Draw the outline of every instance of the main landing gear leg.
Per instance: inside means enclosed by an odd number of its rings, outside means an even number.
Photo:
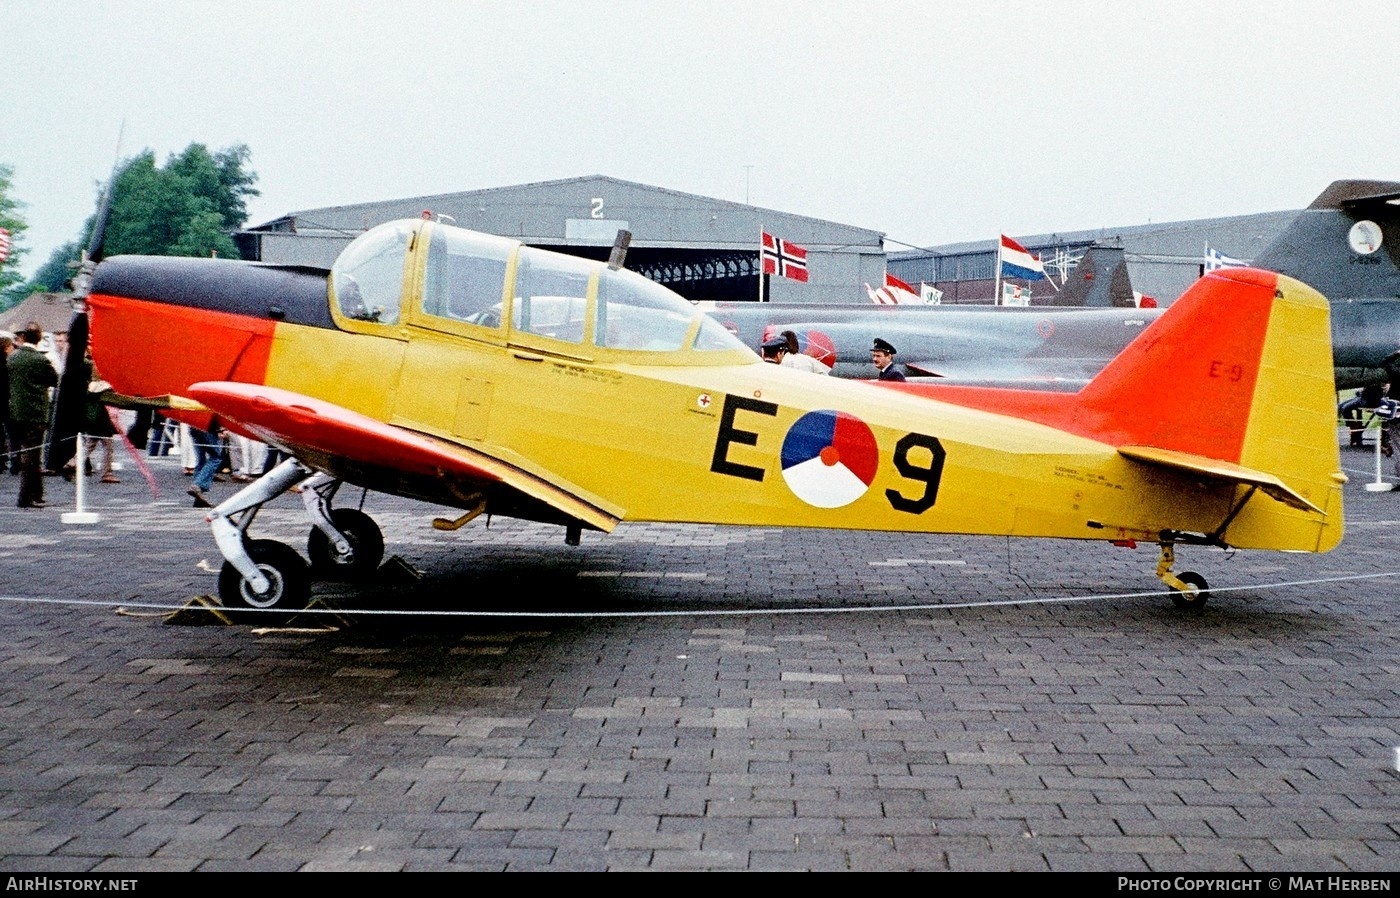
[[[1176,575],[1171,572],[1175,557],[1173,543],[1164,541],[1159,544],[1161,549],[1161,556],[1155,573],[1172,591],[1172,602],[1180,609],[1201,611],[1210,596],[1207,581],[1200,574],[1189,571]]]
[[[344,508],[332,509],[331,503],[342,481],[319,472],[303,483],[301,495],[305,511],[314,526],[308,537],[307,552],[314,573],[331,578],[349,579],[376,572],[383,558],[384,546],[382,531],[370,516],[356,509]]]
[[[245,534],[261,506],[311,475],[311,471],[294,459],[289,459],[211,510],[207,516],[217,545],[226,560],[219,576],[219,594],[226,606],[262,609],[303,607],[310,596],[310,579],[306,564],[291,546],[272,540],[248,540]]]

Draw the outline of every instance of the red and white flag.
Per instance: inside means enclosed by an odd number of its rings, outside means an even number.
[[[923,300],[909,284],[887,273],[885,277],[885,285],[879,289],[874,289],[867,283],[865,287],[872,302],[879,304],[922,304]]]
[[[4,228],[0,228],[0,263],[4,262],[9,258],[11,247],[11,236],[10,231]]]
[[[765,232],[761,232],[761,245],[760,252],[762,274],[775,274],[803,282],[808,282],[807,252],[805,248],[779,238]]]

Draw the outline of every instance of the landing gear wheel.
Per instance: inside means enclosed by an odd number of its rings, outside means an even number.
[[[231,563],[225,562],[221,569],[218,580],[219,594],[224,606],[235,609],[282,610],[296,611],[305,608],[310,598],[310,576],[306,562],[288,545],[272,540],[254,540],[247,543],[248,554],[259,569],[271,582],[267,592],[258,595]]]
[[[1199,573],[1187,571],[1176,576],[1180,580],[1192,588],[1186,591],[1172,590],[1172,599],[1177,608],[1188,610],[1198,611],[1202,609],[1210,597],[1207,581]]]
[[[354,579],[374,573],[381,564],[384,554],[384,542],[381,530],[369,515],[356,509],[338,508],[330,511],[330,518],[335,527],[344,535],[352,547],[355,559],[349,564],[336,563],[336,554],[330,541],[320,529],[313,527],[308,538],[307,549],[313,575],[330,579]]]

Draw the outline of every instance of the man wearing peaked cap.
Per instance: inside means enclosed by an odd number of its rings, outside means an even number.
[[[780,335],[775,335],[763,341],[761,345],[761,354],[764,361],[781,365],[782,355],[786,352],[787,346],[785,338]]]
[[[905,376],[893,363],[893,358],[897,351],[893,345],[881,338],[875,338],[871,350],[871,359],[878,372],[878,379],[884,381],[905,381]]]

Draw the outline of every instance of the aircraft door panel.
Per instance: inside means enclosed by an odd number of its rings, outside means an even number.
[[[462,440],[479,440],[485,438],[493,390],[492,382],[481,375],[478,369],[495,350],[466,342],[451,336],[418,331],[405,350],[391,423],[449,439]]]
[[[486,437],[489,420],[489,415],[494,395],[494,384],[490,381],[480,378],[462,377],[457,392],[457,409],[452,428],[453,435],[462,439],[478,441]]]

